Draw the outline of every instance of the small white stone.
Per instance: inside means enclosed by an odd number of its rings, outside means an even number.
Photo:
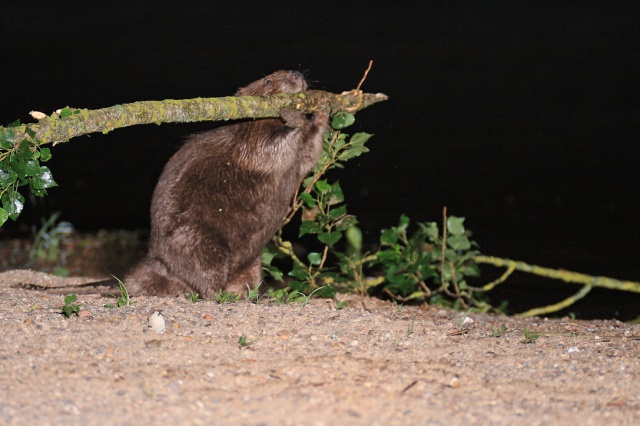
[[[165,329],[165,322],[164,318],[160,312],[159,311],[155,311],[149,318],[149,324],[153,331],[159,334],[160,334],[164,333]]]
[[[579,348],[576,346],[572,346],[568,348],[568,353],[580,352]]]

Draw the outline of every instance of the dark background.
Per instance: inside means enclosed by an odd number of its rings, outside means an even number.
[[[451,215],[463,216],[485,254],[512,258],[546,266],[640,281],[639,159],[639,8],[636,3],[588,2],[343,2],[278,2],[114,1],[105,3],[81,2],[14,3],[3,6],[1,30],[2,64],[0,123],[30,121],[29,110],[50,112],[64,106],[97,108],[141,100],[223,96],[277,69],[303,69],[315,88],[338,92],[355,88],[371,58],[375,63],[362,89],[389,94],[391,100],[360,112],[350,134],[360,130],[375,134],[368,144],[372,152],[352,161],[347,170],[333,175],[344,187],[350,212],[358,216],[368,243],[376,243],[380,228],[394,225],[403,212],[416,221],[440,221],[443,205]],[[18,222],[30,225],[52,211],[61,210],[63,218],[82,230],[147,227],[151,193],[164,164],[188,134],[211,128],[217,124],[143,126],[80,138],[54,148],[50,165],[58,185],[44,198],[28,204]],[[579,288],[556,282],[519,275],[494,294],[495,300],[508,297],[514,310],[559,299]],[[629,318],[640,314],[640,298],[612,291],[592,291],[587,301],[571,308],[580,315]],[[6,223],[0,237],[18,226]]]

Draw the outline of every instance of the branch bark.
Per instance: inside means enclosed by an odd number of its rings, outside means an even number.
[[[141,124],[208,121],[224,121],[232,119],[278,117],[280,109],[284,108],[307,113],[319,110],[335,113],[341,111],[355,112],[374,104],[389,99],[385,94],[368,94],[355,90],[338,95],[327,92],[314,90],[305,92],[282,94],[260,97],[249,96],[239,97],[234,96],[215,98],[200,98],[181,100],[143,101],[119,105],[96,110],[74,109],[74,114],[63,118],[56,113],[41,119],[37,122],[9,128],[14,134],[14,141],[21,141],[32,134],[38,145],[50,143],[57,144],[78,136],[96,132],[107,133],[115,129]],[[0,126],[0,131],[6,129]]]

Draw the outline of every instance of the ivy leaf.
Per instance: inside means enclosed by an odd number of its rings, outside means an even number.
[[[8,218],[9,216],[9,214],[5,209],[1,208],[0,209],[0,226],[4,224]]]
[[[335,243],[339,241],[342,235],[342,233],[338,231],[332,231],[334,232],[324,233],[318,235],[318,240],[324,244],[330,246],[328,247],[332,247]]]
[[[270,276],[275,280],[280,282],[284,282],[283,277],[283,273],[277,267],[273,266],[269,266],[268,268],[264,268],[269,275]]]
[[[339,130],[343,129],[351,125],[355,122],[355,117],[351,113],[342,112],[334,115],[331,125],[334,129]]]
[[[296,263],[294,263],[294,267],[293,268],[289,273],[288,275],[302,281],[306,280],[308,278],[308,274],[306,270]],[[293,290],[293,282],[291,286]]]
[[[20,163],[24,165],[23,170],[25,174],[25,176],[34,176],[39,175],[41,171],[39,163],[37,160],[29,160],[23,163]]]
[[[0,131],[0,148],[2,148],[8,150],[12,148],[13,148],[14,142],[15,133],[13,130],[7,129],[3,129],[1,130]]]
[[[10,218],[13,220],[17,219],[17,218],[23,209],[24,205],[24,197],[18,192],[12,192],[10,196],[9,192],[2,195],[2,199],[3,209],[8,213]]]
[[[40,151],[40,158],[42,162],[46,162],[51,159],[52,156],[49,148],[41,148]]]
[[[261,257],[261,262],[263,266],[267,266],[272,264],[271,263],[275,257],[276,257],[277,253],[271,252],[266,246],[263,250]]]
[[[4,168],[0,167],[0,187],[7,187],[11,184],[17,180],[17,176],[15,172],[14,173],[12,169],[6,170]]]
[[[21,142],[15,152],[15,158],[19,161],[23,161],[28,160],[33,158],[33,154],[30,149],[29,147],[29,143],[26,139]]]
[[[52,187],[57,186],[57,184],[53,179],[52,174],[48,167],[44,166],[39,167],[39,174],[32,177],[31,180],[34,188],[39,189],[44,189]]]

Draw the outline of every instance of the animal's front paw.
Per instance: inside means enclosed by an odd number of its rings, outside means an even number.
[[[299,112],[293,111],[286,109],[281,109],[279,112],[281,117],[285,123],[286,126],[292,128],[299,128],[304,126],[307,122],[307,121],[303,114]]]
[[[315,111],[313,115],[313,123],[318,126],[323,127],[328,127],[329,121],[329,116],[327,112],[323,111]]]

